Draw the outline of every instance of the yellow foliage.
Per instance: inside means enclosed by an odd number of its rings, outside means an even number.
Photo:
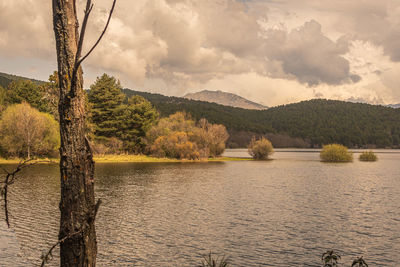
[[[349,162],[353,160],[353,156],[351,152],[348,152],[348,148],[344,146],[339,144],[330,144],[328,145],[323,146],[322,150],[320,153],[320,157],[322,161],[327,162]]]
[[[43,113],[33,108],[29,104],[25,103],[10,106],[5,110],[0,121],[0,146],[9,156],[18,156],[30,158],[32,156],[41,156],[55,154],[60,144],[59,129],[58,124],[50,114]]]
[[[272,153],[274,152],[273,147],[270,141],[263,137],[262,138],[256,141],[254,137],[249,145],[248,150],[249,154],[255,159],[260,160],[267,160]]]
[[[372,151],[365,151],[360,154],[359,159],[361,161],[377,161],[378,158],[377,158],[376,154]]]
[[[229,136],[224,125],[211,124],[204,119],[200,120],[197,127],[195,124],[185,113],[179,112],[165,118],[161,119],[158,124],[150,129],[147,134],[147,140],[149,144],[149,150],[152,155],[159,157],[168,157],[182,159],[195,159],[213,157],[221,155],[225,148],[225,143]]]

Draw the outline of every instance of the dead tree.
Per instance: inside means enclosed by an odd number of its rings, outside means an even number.
[[[79,33],[79,26],[77,17],[76,0],[52,0],[53,10],[53,23],[56,43],[59,83],[59,115],[61,143],[60,152],[61,198],[59,207],[61,212],[59,237],[60,245],[60,266],[96,266],[97,245],[94,219],[98,206],[95,202],[94,189],[94,163],[91,149],[85,134],[85,112],[82,69],[81,64],[99,43],[109,24],[115,6],[116,0],[114,0],[109,15],[107,23],[99,38],[86,55],[82,56],[82,50],[87,22],[93,7],[92,0],[87,0],[82,26]]]

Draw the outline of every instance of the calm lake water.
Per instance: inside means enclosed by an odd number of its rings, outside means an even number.
[[[356,256],[363,255],[370,266],[398,266],[400,247],[400,151],[390,150],[377,150],[380,161],[369,163],[359,161],[357,152],[353,163],[329,164],[319,162],[319,151],[287,150],[278,150],[270,162],[245,161],[214,163],[144,163],[96,164],[96,196],[103,200],[97,220],[98,246],[98,266],[199,266],[203,256],[210,251],[231,257],[232,266],[320,266],[320,255],[329,248],[341,251],[343,264],[348,267]],[[0,222],[0,266],[31,266],[39,264],[42,251],[46,250],[56,241],[59,221],[59,177],[57,165],[34,166],[23,173],[10,190],[10,207],[12,230],[7,230],[4,222]],[[225,155],[247,157],[246,150],[228,150]],[[49,266],[57,266],[58,260],[56,256]],[[10,258],[11,253],[17,253],[20,258]]]

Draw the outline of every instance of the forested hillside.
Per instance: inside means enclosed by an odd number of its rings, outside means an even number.
[[[0,86],[7,88],[10,83],[14,81],[25,80],[29,80],[38,84],[42,84],[45,82],[37,80],[23,77],[9,74],[4,73],[0,72]]]
[[[127,116],[133,112],[141,112],[143,107],[152,108],[143,100],[133,99],[129,102],[129,98],[135,95],[142,96],[151,102],[160,113],[161,117],[166,117],[179,111],[184,111],[190,114],[195,121],[205,118],[212,124],[221,124],[225,125],[230,135],[227,145],[231,147],[246,147],[253,136],[267,135],[275,147],[319,147],[324,144],[333,143],[339,143],[351,147],[387,147],[400,148],[400,109],[366,104],[320,99],[312,100],[270,108],[266,110],[251,110],[220,105],[219,104],[143,92],[126,89],[121,90],[128,97],[123,100],[110,118]],[[26,101],[33,107],[43,112],[50,113],[57,119],[57,104],[52,100],[56,99],[56,86],[57,82],[54,74],[50,76],[49,82],[42,82],[21,77],[0,73],[0,78],[7,82],[7,86],[0,86],[0,113],[9,105]],[[114,127],[120,141],[129,136],[126,125]],[[88,111],[92,116],[96,115],[96,106],[92,103]],[[111,88],[104,82],[104,93]],[[105,99],[99,102],[106,104],[108,98],[105,94]],[[141,140],[134,141],[139,144]],[[94,116],[92,122],[96,122]]]
[[[241,147],[254,134],[274,133],[273,137],[286,138],[290,144],[290,138],[302,138],[302,146],[318,147],[324,144],[336,142],[351,147],[399,147],[400,133],[400,110],[387,107],[366,104],[329,100],[318,99],[274,107],[267,110],[249,110],[224,106],[206,102],[190,100],[176,97],[169,97],[158,94],[152,94],[124,89],[124,93],[128,95],[141,95],[153,103],[164,117],[178,111],[185,111],[191,114],[196,119],[203,117],[211,122],[225,125],[231,134],[230,142]]]

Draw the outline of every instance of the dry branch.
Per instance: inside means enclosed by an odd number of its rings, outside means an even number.
[[[86,8],[84,17],[80,33],[80,37],[79,39],[75,61],[72,78],[75,82],[76,74],[81,64],[93,51],[100,42],[106,31],[108,27],[111,20],[112,15],[114,11],[116,3],[116,0],[113,0],[113,3],[111,8],[109,14],[106,24],[101,34],[95,43],[89,51],[81,58],[82,49],[88,20],[91,12],[94,5],[93,5],[91,0],[87,0]]]
[[[54,249],[59,245],[69,239],[75,236],[84,232],[86,224],[84,224],[79,231],[76,231],[65,236],[57,241],[47,252],[42,254],[41,258],[42,260],[41,267],[44,267],[52,258],[52,254]],[[94,208],[94,211],[91,215],[90,211],[87,215],[87,221],[95,221],[95,219],[101,203],[102,203],[101,199],[98,199]]]
[[[13,184],[15,182],[17,173],[18,173],[23,169],[30,166],[40,163],[46,163],[51,161],[35,161],[32,159],[27,159],[29,160],[20,161],[17,166],[13,171],[9,171],[3,167],[1,165],[0,168],[4,171],[5,175],[6,173],[5,180],[0,182],[2,184],[1,187],[1,195],[4,201],[5,219],[8,227],[10,227],[9,217],[8,204],[8,198],[7,200],[8,192],[8,186]]]

